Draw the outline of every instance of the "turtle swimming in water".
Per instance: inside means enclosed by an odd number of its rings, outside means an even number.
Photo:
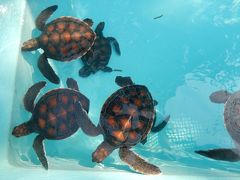
[[[89,109],[89,102],[88,98],[79,92],[78,86],[76,81],[70,78],[67,81],[68,88],[61,88],[52,90],[43,95],[36,104],[33,103],[41,89],[45,86],[46,82],[43,81],[35,84],[29,89],[24,97],[24,105],[26,110],[32,113],[30,120],[24,123],[17,126],[13,129],[12,133],[15,137],[19,137],[28,135],[32,133],[38,133],[33,143],[33,148],[44,168],[48,170],[48,164],[43,143],[44,139],[55,140],[59,140],[64,139],[70,136],[76,132],[80,127],[87,134],[91,136],[92,135],[91,130],[95,127],[92,123],[88,117],[87,113]]]
[[[115,38],[111,37],[104,37],[103,32],[103,31],[105,24],[104,22],[100,22],[97,26],[95,30],[96,35],[96,39],[94,44],[90,50],[81,58],[84,65],[84,67],[80,69],[79,74],[80,76],[85,77],[89,76],[91,73],[95,73],[100,70],[105,72],[120,71],[122,71],[118,69],[111,69],[113,68],[107,66],[109,62],[112,52],[111,45],[113,45],[113,47],[116,53],[120,56],[121,54],[119,46],[119,44]]]
[[[114,150],[119,148],[119,154],[120,158],[138,172],[145,174],[157,174],[161,173],[160,169],[156,166],[147,162],[138,155],[129,149],[145,139],[149,133],[153,125],[154,117],[155,119],[154,101],[147,87],[142,85],[136,85],[132,83],[130,84],[126,84],[118,90],[111,95],[105,102],[102,108],[100,118],[99,124],[96,130],[96,134],[101,134],[104,136],[104,140],[97,148],[95,152],[93,152],[92,157],[93,162],[101,163],[109,154],[111,154]],[[116,78],[116,83],[120,82],[120,85],[122,81]]]
[[[224,123],[227,130],[233,140],[235,144],[235,148],[230,149],[224,148],[208,150],[204,151],[205,150],[194,151],[197,153],[204,156],[217,160],[227,161],[231,162],[235,162],[240,161],[240,91],[236,92],[232,94],[227,91],[223,90],[220,90],[215,92],[210,95],[210,99],[212,102],[220,104],[221,103],[225,104],[224,111]]]
[[[23,43],[22,47],[22,51],[31,51],[36,50],[40,48],[44,50],[44,52],[39,58],[38,62],[38,66],[42,74],[50,81],[57,84],[60,82],[59,78],[54,71],[48,62],[48,58],[63,62],[67,62],[81,57],[86,54],[93,45],[96,38],[96,34],[91,28],[93,22],[91,19],[87,18],[82,21],[82,20],[71,17],[64,16],[56,19],[46,24],[47,19],[54,13],[59,6],[55,5],[50,7],[49,7],[42,11],[37,18],[35,23],[37,28],[42,32],[40,36],[36,38],[31,39]]]
[[[166,116],[164,119],[159,125],[155,126],[157,117],[155,111],[155,117],[153,121],[153,126],[152,124],[151,132],[156,133],[164,129],[170,119],[170,115]],[[134,83],[131,78],[132,77],[127,77],[117,76],[115,80],[115,82],[118,86],[122,87],[132,85],[134,85]],[[145,144],[147,141],[147,136],[145,139],[140,142],[143,144]],[[158,104],[157,100],[153,100],[154,106],[157,106]]]

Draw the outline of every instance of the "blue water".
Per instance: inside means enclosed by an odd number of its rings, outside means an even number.
[[[54,85],[47,81],[47,87],[41,91],[40,96],[52,88],[66,87],[65,81],[68,77],[72,77],[79,82],[80,91],[88,97],[91,102],[89,115],[94,123],[98,123],[101,107],[108,96],[118,89],[114,81],[116,75],[131,76],[135,83],[146,85],[159,103],[157,107],[158,123],[165,115],[171,114],[171,120],[165,129],[159,133],[149,135],[148,144],[135,146],[133,150],[160,167],[164,174],[175,175],[212,175],[219,173],[240,173],[240,164],[212,160],[193,154],[194,150],[222,147],[222,148],[235,147],[223,124],[223,105],[212,104],[208,98],[210,93],[219,89],[226,89],[232,92],[239,90],[240,86],[239,70],[240,62],[240,0],[223,0],[219,1],[195,0],[144,0],[132,1],[120,0],[112,2],[108,0],[66,0],[38,1],[28,0],[25,7],[25,13],[21,21],[21,43],[33,37],[40,35],[39,31],[35,29],[34,20],[42,9],[57,3],[59,7],[50,19],[50,21],[60,16],[72,16],[83,19],[87,17],[92,18],[95,26],[102,21],[106,23],[104,31],[104,36],[113,36],[118,40],[122,54],[119,58],[113,51],[109,66],[116,69],[122,69],[123,72],[104,73],[100,72],[87,78],[78,77],[78,71],[82,66],[80,59],[66,64],[50,60],[51,64],[61,79],[61,85]],[[86,136],[80,129],[76,134],[67,139],[59,141],[45,141],[45,146],[51,169],[70,170],[74,169],[79,170],[119,171],[132,172],[127,165],[120,160],[116,151],[101,164],[97,165],[91,162],[91,154],[102,140],[102,135],[95,138]],[[23,107],[22,98],[29,87],[33,84],[44,79],[37,67],[37,60],[42,51],[27,52],[23,53],[19,51],[17,62],[10,130],[16,125],[28,120],[31,115]],[[35,134],[17,139],[9,135],[8,157],[10,164],[27,168],[31,167],[42,168],[32,148],[32,144]],[[154,20],[153,18],[162,14],[164,17]]]

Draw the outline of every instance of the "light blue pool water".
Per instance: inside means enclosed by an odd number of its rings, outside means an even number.
[[[128,177],[133,178],[147,178],[133,172],[130,168],[119,159],[117,151],[112,154],[101,164],[91,163],[91,155],[103,138],[100,136],[93,138],[86,135],[80,130],[69,138],[59,141],[45,141],[45,146],[50,166],[49,172],[43,170],[32,148],[32,142],[36,135],[34,134],[17,139],[10,134],[13,127],[28,120],[31,115],[24,109],[22,101],[24,95],[28,88],[35,83],[45,79],[37,67],[37,60],[42,51],[36,51],[24,53],[20,51],[20,44],[32,37],[36,37],[41,34],[35,27],[34,21],[40,11],[51,5],[57,4],[59,8],[49,20],[52,20],[60,16],[71,16],[83,19],[87,17],[94,19],[94,27],[101,21],[105,22],[104,36],[114,36],[119,42],[122,54],[120,57],[113,52],[109,65],[113,68],[124,70],[120,72],[107,73],[99,72],[86,78],[78,77],[78,71],[82,66],[80,59],[69,63],[62,63],[50,60],[51,64],[61,79],[61,85],[54,85],[48,81],[46,88],[42,90],[40,96],[52,88],[66,87],[65,81],[69,76],[77,80],[82,93],[89,97],[91,102],[89,115],[94,123],[98,123],[101,108],[107,97],[119,88],[114,82],[116,75],[129,76],[138,84],[143,84],[147,86],[155,99],[159,102],[157,109],[158,123],[168,114],[172,115],[170,121],[164,130],[156,134],[150,134],[145,145],[139,144],[132,149],[149,161],[160,167],[163,173],[162,178],[183,179],[227,177],[227,179],[240,177],[240,162],[233,163],[211,160],[195,154],[193,150],[217,148],[226,148],[235,147],[223,124],[223,105],[217,105],[210,102],[208,97],[211,92],[220,89],[226,89],[232,92],[239,90],[240,86],[239,70],[240,66],[240,0],[210,0],[137,0],[132,1],[122,0],[115,1],[103,0],[54,0],[50,1],[44,0],[34,1],[0,0],[0,22],[1,26],[0,49],[1,60],[0,65],[0,78],[1,86],[0,90],[1,108],[0,120],[1,124],[0,155],[0,176],[11,179],[24,177],[33,178],[85,178],[120,179]],[[163,18],[152,19],[162,14]],[[150,178],[160,178],[155,176]]]

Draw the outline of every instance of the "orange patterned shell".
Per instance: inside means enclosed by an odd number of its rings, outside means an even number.
[[[155,114],[154,106],[152,97],[150,93],[146,87],[141,85],[130,85],[122,88],[118,90],[109,97],[106,101],[102,108],[100,119],[100,125],[104,132],[104,136],[107,141],[112,144],[118,146],[133,146],[139,142],[146,138],[147,135],[152,127]]]
[[[79,126],[77,122],[76,116],[77,108],[77,102],[80,101],[84,109],[88,112],[89,104],[89,100],[83,95],[79,92],[71,89],[56,89],[46,93],[38,102],[35,107],[33,113],[33,119],[35,123],[34,129],[36,133],[38,133],[44,137],[48,139],[63,139],[68,137],[75,133],[78,130]]]
[[[60,61],[69,61],[81,57],[86,54],[93,45],[96,37],[95,33],[88,24],[78,19],[71,17],[61,17],[54,20],[46,25],[39,39],[40,46],[44,51],[48,57]]]

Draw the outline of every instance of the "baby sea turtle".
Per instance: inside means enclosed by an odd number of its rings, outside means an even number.
[[[132,83],[127,83],[121,88],[115,92],[107,99],[102,108],[100,117],[100,121],[98,126],[98,130],[99,134],[103,134],[104,140],[98,147],[94,153],[93,151],[92,158],[93,162],[101,162],[114,150],[119,148],[119,155],[121,159],[128,164],[137,171],[144,174],[158,174],[161,172],[158,167],[147,162],[129,149],[145,139],[150,131],[153,125],[153,121],[155,117],[154,102],[150,93],[147,87],[142,85],[136,85]],[[120,85],[119,78],[116,78],[116,83]]]
[[[220,104],[221,103],[225,104],[224,111],[224,121],[226,128],[228,132],[232,138],[235,144],[235,148],[231,149],[216,149],[204,151],[202,150],[198,151],[194,151],[199,154],[216,160],[220,160],[233,162],[240,161],[240,91],[236,92],[232,94],[224,90],[220,90],[215,92],[210,95],[210,99],[212,102]]]
[[[20,125],[15,127],[12,132],[12,135],[19,137],[27,135],[31,133],[36,133],[38,134],[34,140],[33,147],[40,161],[45,169],[48,169],[48,164],[44,148],[43,141],[44,139],[55,140],[59,140],[67,138],[73,134],[81,127],[83,131],[89,135],[94,135],[91,130],[95,127],[91,122],[88,117],[87,113],[89,109],[89,102],[88,98],[79,92],[78,86],[76,81],[72,79],[68,79],[67,84],[68,88],[61,88],[52,90],[43,95],[38,102],[34,105],[34,100],[35,100],[40,90],[45,86],[46,82],[43,81],[35,84],[28,90],[24,98],[24,105],[26,110],[32,113],[30,120]]]
[[[157,117],[156,114],[156,112],[154,108],[155,113],[155,117],[153,121],[153,126],[152,124],[151,132],[156,133],[160,131],[165,128],[165,127],[170,119],[170,115],[166,116],[164,119],[159,125],[155,126]],[[115,80],[115,83],[121,87],[132,85],[134,85],[134,83],[131,78],[132,77],[127,77],[117,76]],[[145,144],[147,141],[147,136],[145,139],[140,142],[143,144]],[[154,107],[155,105],[156,107],[158,103],[157,100],[153,100]]]
[[[81,58],[83,62],[84,66],[84,67],[80,69],[79,74],[80,76],[85,77],[89,76],[91,73],[95,73],[100,70],[105,72],[120,71],[122,70],[114,69],[114,70],[110,67],[107,66],[109,62],[112,53],[111,44],[112,44],[115,51],[118,55],[121,55],[119,45],[116,39],[112,37],[104,37],[103,32],[103,31],[105,24],[104,22],[100,22],[97,26],[95,30],[96,36],[97,36],[94,44],[90,50]]]
[[[38,66],[43,75],[50,81],[54,83],[58,84],[60,80],[48,62],[48,58],[63,62],[71,61],[77,58],[81,57],[87,53],[94,43],[96,37],[95,33],[91,28],[93,21],[89,18],[82,20],[84,21],[71,17],[61,17],[54,20],[47,24],[46,23],[47,20],[59,6],[55,5],[50,7],[49,7],[42,11],[36,20],[36,26],[42,33],[39,37],[31,39],[23,43],[22,47],[22,51],[32,51],[40,48],[44,50],[44,53],[40,57],[38,61]]]

